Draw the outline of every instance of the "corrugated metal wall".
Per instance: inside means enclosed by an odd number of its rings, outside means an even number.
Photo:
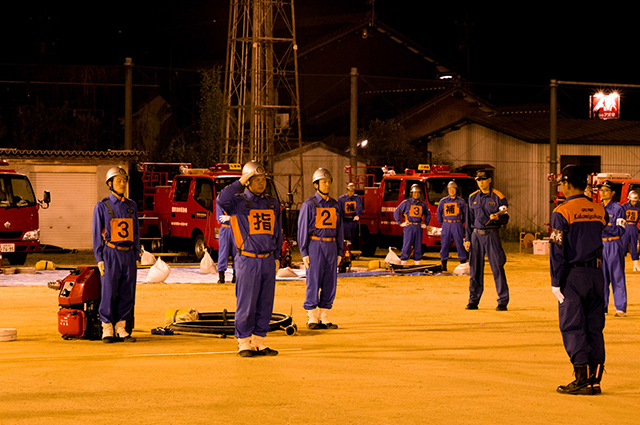
[[[469,164],[489,164],[495,167],[493,186],[507,197],[510,207],[510,224],[528,230],[539,228],[546,230],[545,223],[549,222],[550,201],[548,176],[549,170],[549,144],[531,144],[476,124],[473,124],[429,142],[428,148],[434,155],[439,154],[450,160],[457,167]],[[602,172],[624,172],[636,177],[640,176],[640,146],[582,145],[570,145],[558,144],[558,164],[562,155],[584,155],[601,156]]]

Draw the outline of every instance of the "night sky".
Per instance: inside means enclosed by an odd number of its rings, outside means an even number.
[[[475,6],[465,8],[454,2],[444,5],[422,0],[376,0],[374,7],[381,20],[454,67],[463,75],[467,74],[466,55],[461,45],[470,45],[470,78],[471,82],[511,87],[548,86],[550,79],[605,83],[640,84],[640,76],[635,65],[638,48],[636,14],[622,8],[612,11],[602,7],[582,7],[578,10],[553,10],[542,4],[534,3],[530,6],[514,5],[507,9],[474,1]],[[18,5],[0,6],[0,49],[3,53],[2,63],[122,64],[126,56],[133,56],[135,64],[162,67],[189,67],[193,60],[207,60],[224,54],[227,30],[229,0],[184,1],[146,1],[79,2],[24,2]],[[368,0],[295,0],[296,18],[301,26],[308,20],[371,10]],[[638,91],[627,87],[626,92]]]

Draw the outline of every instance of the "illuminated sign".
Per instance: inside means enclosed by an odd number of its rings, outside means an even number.
[[[618,93],[614,92],[607,94],[600,92],[590,97],[590,118],[607,120],[608,119],[620,119],[620,96]]]

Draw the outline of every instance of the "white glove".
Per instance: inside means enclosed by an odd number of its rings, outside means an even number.
[[[355,216],[353,220],[355,221],[359,221],[359,216]]]
[[[561,291],[561,288],[559,287],[552,286],[552,291],[554,295],[555,295],[561,305],[563,303],[565,298]]]
[[[280,268],[280,260],[276,259],[275,262],[276,271],[278,271]]]
[[[99,261],[97,265],[101,276],[104,276],[104,269],[105,271],[104,265],[104,261]]]
[[[337,259],[337,264],[339,265],[341,263],[342,257],[343,256],[338,256]]]
[[[427,225],[423,223],[422,225],[421,223],[421,228],[424,229],[428,228],[427,227]]]
[[[404,222],[400,224],[400,227],[404,227],[408,226],[408,222]]]
[[[633,263],[633,271],[640,271],[640,265],[638,264],[639,262],[638,260],[634,260]]]
[[[226,223],[230,220],[230,216],[226,215],[220,215],[218,218],[219,223]]]
[[[616,221],[616,225],[621,227],[624,228],[625,228],[626,222],[626,220],[622,218],[618,218]]]
[[[304,267],[308,269],[309,267],[309,256],[306,256],[302,258],[304,266]]]

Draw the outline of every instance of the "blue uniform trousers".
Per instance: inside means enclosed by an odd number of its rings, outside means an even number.
[[[99,314],[101,322],[116,324],[115,323],[132,319],[135,301],[137,274],[136,255],[134,250],[122,251],[106,246],[103,252],[103,258],[105,267],[104,276],[101,276],[101,300],[99,308]]]
[[[637,225],[633,224],[627,223],[623,237],[622,235],[623,243],[623,247],[625,251],[625,257],[627,252],[629,252],[633,261],[636,261],[640,259],[638,252],[637,246],[638,242],[638,235],[639,231]]]
[[[336,293],[337,271],[337,246],[335,241],[322,241],[311,239],[309,242],[309,251],[310,265],[306,272],[306,296],[303,306],[305,310],[312,310],[317,307],[327,309],[332,308]]]
[[[467,260],[467,253],[464,247],[464,242],[463,227],[462,223],[448,223],[444,222],[442,226],[440,255],[441,261],[447,261],[449,258],[449,253],[452,239],[456,246],[459,260]]]
[[[605,364],[605,351],[603,333],[605,323],[604,308],[604,288],[603,275],[599,269],[584,267],[576,267],[569,270],[565,285],[562,289],[565,299],[563,303],[559,305],[559,323],[565,349],[573,365],[598,364]]]
[[[607,308],[609,304],[610,286],[613,291],[613,294],[616,310],[626,312],[627,308],[626,278],[624,270],[624,257],[625,253],[621,239],[610,241],[603,241],[603,262],[604,286],[604,304]]]
[[[237,305],[234,319],[235,327],[235,337],[240,338],[249,338],[252,334],[265,337],[269,330],[269,326],[272,315],[276,282],[275,260],[273,255],[263,258],[250,257],[237,254],[234,260],[234,265],[237,277],[236,288]]]
[[[408,260],[412,246],[414,251],[414,260],[418,261],[422,259],[422,238],[423,230],[420,224],[411,224],[404,227],[403,232],[403,245],[401,253],[401,260],[404,261]]]
[[[483,293],[484,289],[484,257],[486,253],[492,271],[498,296],[497,304],[506,306],[509,301],[509,289],[507,284],[504,266],[506,262],[506,256],[501,245],[498,230],[492,230],[485,234],[481,234],[475,231],[471,235],[471,245],[469,258],[470,270],[470,280],[469,289],[470,293],[469,304],[478,304]]]
[[[222,272],[226,271],[228,267],[228,260],[230,254],[235,258],[236,248],[233,237],[233,232],[230,226],[223,226],[220,227],[217,271]]]

